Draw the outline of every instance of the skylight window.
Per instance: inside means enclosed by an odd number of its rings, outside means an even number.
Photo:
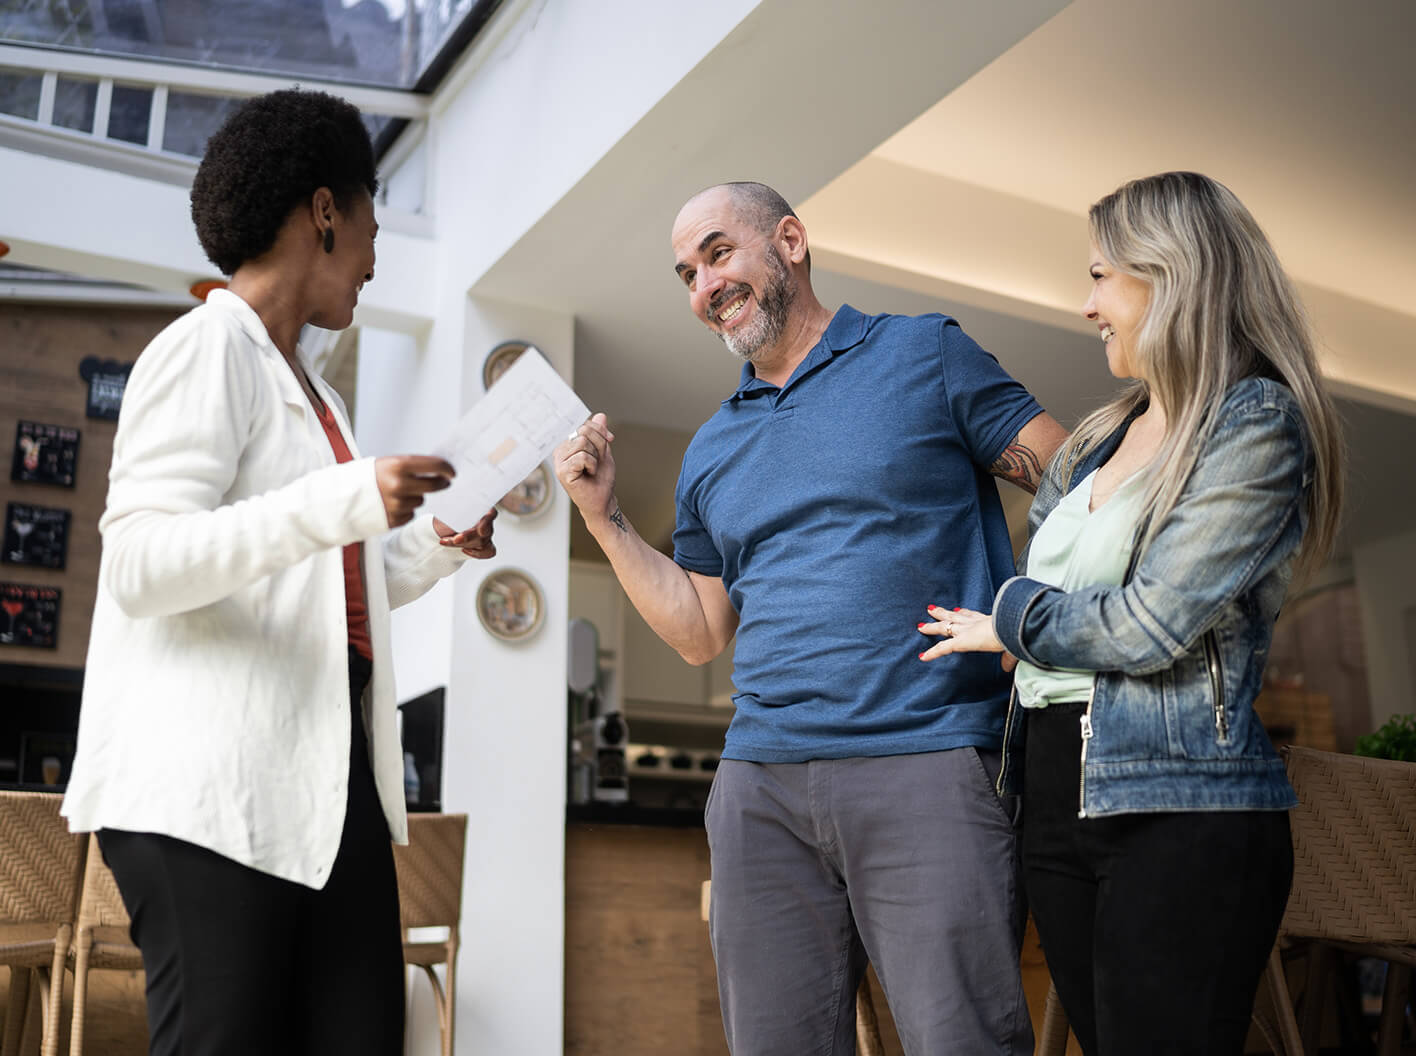
[[[11,0],[0,6],[0,43],[19,44],[337,82],[429,92],[494,11],[501,0]]]

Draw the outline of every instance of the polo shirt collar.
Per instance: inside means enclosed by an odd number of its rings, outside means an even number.
[[[860,344],[866,335],[869,318],[848,304],[843,304],[834,315],[822,337],[797,367],[781,390],[789,389],[798,380],[835,356]],[[775,387],[757,378],[752,363],[743,363],[738,388],[726,403],[760,393],[777,391]]]

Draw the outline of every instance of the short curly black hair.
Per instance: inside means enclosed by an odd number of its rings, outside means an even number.
[[[287,88],[243,101],[209,139],[190,194],[192,214],[200,244],[213,264],[227,275],[271,248],[286,217],[320,187],[329,187],[341,212],[348,208],[352,196],[361,188],[374,195],[378,185],[372,143],[356,106],[325,92]]]

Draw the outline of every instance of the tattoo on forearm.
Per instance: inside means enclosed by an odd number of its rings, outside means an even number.
[[[617,505],[614,511],[609,517],[609,520],[618,527],[620,531],[627,533],[628,529],[624,516],[620,508]]]
[[[1042,467],[1036,453],[1026,445],[1015,441],[1007,446],[1003,452],[989,468],[990,473],[1008,480],[1017,486],[1031,493],[1036,493]]]

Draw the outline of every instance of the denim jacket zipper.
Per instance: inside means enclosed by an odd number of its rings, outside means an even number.
[[[1221,660],[1215,633],[1213,628],[1205,633],[1203,642],[1206,664],[1211,684],[1215,727],[1219,743],[1227,743],[1229,739],[1229,722],[1225,705]]]
[[[1092,722],[1092,708],[1096,691],[1096,678],[1094,677],[1089,694],[1086,708],[1079,718],[1081,730],[1081,751],[1080,755],[1078,817],[1084,819],[1087,815],[1085,809],[1085,765],[1087,754],[1088,743],[1094,734]]]

